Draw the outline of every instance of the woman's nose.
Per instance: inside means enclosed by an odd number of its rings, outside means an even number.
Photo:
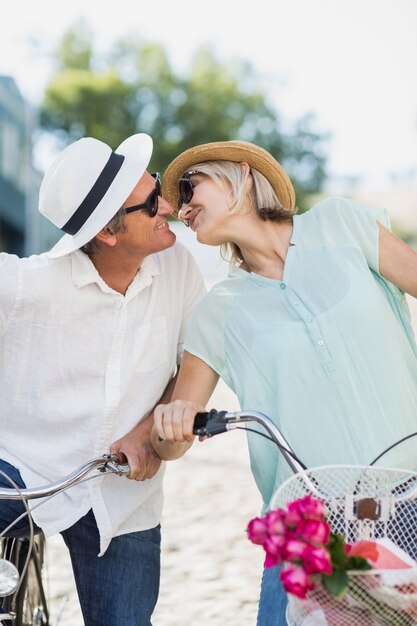
[[[178,213],[178,215],[179,219],[183,221],[187,220],[192,210],[190,205],[188,204],[183,203]]]

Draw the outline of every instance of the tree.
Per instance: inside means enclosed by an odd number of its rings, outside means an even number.
[[[155,148],[151,168],[162,172],[175,156],[191,146],[211,141],[234,139],[243,139],[258,144],[271,152],[288,171],[296,188],[298,204],[303,209],[306,194],[319,191],[325,178],[324,137],[314,131],[314,118],[310,115],[298,121],[293,131],[284,132],[280,115],[267,101],[252,66],[247,62],[224,62],[219,60],[210,48],[201,48],[194,54],[188,76],[179,76],[173,71],[164,48],[160,44],[141,43],[127,39],[117,42],[107,56],[99,58],[94,54],[87,24],[79,22],[66,32],[56,53],[56,71],[46,90],[41,113],[41,126],[47,131],[56,133],[65,144],[86,135],[96,137],[115,147],[126,137],[138,131],[148,132],[154,138]]]

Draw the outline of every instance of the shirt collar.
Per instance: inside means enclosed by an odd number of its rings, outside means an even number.
[[[70,254],[71,260],[71,269],[73,282],[76,287],[81,288],[89,284],[96,283],[102,291],[110,293],[114,292],[101,277],[88,255],[80,250],[76,250]],[[160,273],[159,265],[154,258],[155,255],[150,255],[143,260],[141,266],[134,279],[129,287],[128,291],[136,291],[146,286],[152,282],[152,277]]]

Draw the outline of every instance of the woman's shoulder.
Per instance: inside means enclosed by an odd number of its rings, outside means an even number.
[[[243,275],[247,273],[242,270],[239,270],[239,268],[235,268],[224,278],[218,282],[212,285],[206,297],[208,297],[213,300],[220,298],[231,298],[241,291],[245,278]]]
[[[377,207],[371,206],[357,200],[342,196],[334,196],[320,201],[305,213],[300,216],[303,224],[311,230],[319,229],[322,234],[343,233],[347,234],[379,221],[385,225],[389,221],[385,210]]]
[[[234,269],[227,277],[221,280],[210,287],[208,292],[203,298],[199,304],[200,311],[210,311],[209,315],[213,315],[216,310],[220,316],[220,312],[226,312],[235,298],[242,291],[244,280]]]
[[[343,196],[334,196],[324,199],[315,204],[303,215],[310,219],[315,220],[325,219],[329,221],[336,221],[343,219],[355,218],[359,216],[372,214],[374,216],[384,212],[384,209],[372,206],[358,200]]]
[[[333,196],[319,201],[310,208],[303,216],[307,216],[313,219],[319,219],[323,217],[329,218],[327,217],[335,216],[357,210],[360,204],[356,201],[350,198],[343,196]]]

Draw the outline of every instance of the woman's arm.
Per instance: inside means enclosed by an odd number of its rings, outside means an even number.
[[[155,451],[162,460],[172,460],[181,457],[191,446],[194,439],[192,431],[195,416],[197,412],[205,410],[205,406],[213,392],[220,376],[203,361],[190,353],[184,352],[184,354],[175,388],[170,403],[158,405],[154,411],[154,425],[151,435],[151,443]]]
[[[417,252],[400,239],[394,235],[379,223],[379,270],[382,276],[407,293],[417,298]]]

